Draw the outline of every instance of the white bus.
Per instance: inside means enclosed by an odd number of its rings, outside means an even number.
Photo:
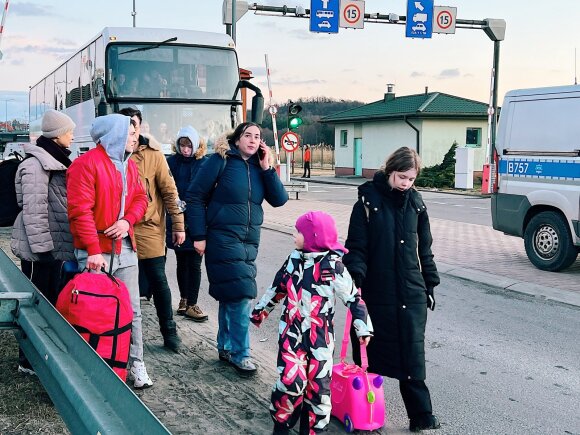
[[[41,133],[41,119],[44,112],[50,108],[65,112],[76,124],[74,144],[71,148],[73,158],[95,146],[88,132],[95,117],[115,112],[129,106],[137,107],[143,113],[143,131],[152,134],[163,146],[164,150],[169,150],[177,132],[182,126],[191,125],[198,130],[201,136],[207,138],[210,146],[216,138],[242,121],[244,103],[239,96],[241,88],[251,88],[256,94],[252,100],[252,120],[261,122],[263,98],[259,89],[245,80],[241,80],[233,39],[224,34],[172,29],[126,28],[107,27],[55,70],[31,87],[29,98],[30,122],[30,139],[33,143]]]

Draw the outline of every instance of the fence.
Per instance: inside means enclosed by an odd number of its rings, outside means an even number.
[[[324,144],[318,144],[316,145],[311,145],[311,163],[310,165],[311,169],[325,169],[334,170],[335,164],[334,148],[330,145]],[[301,146],[299,149],[292,153],[288,153],[282,150],[281,153],[281,163],[287,163],[287,156],[290,155],[290,161],[294,163],[294,168],[298,168],[303,169],[304,165],[303,157],[304,155],[304,147]]]

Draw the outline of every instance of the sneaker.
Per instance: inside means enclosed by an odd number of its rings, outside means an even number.
[[[187,311],[185,313],[185,317],[186,317],[196,322],[204,322],[208,320],[208,315],[204,314],[200,307],[196,304],[195,305],[191,305],[187,307]]]
[[[241,376],[251,376],[255,374],[257,370],[257,367],[253,364],[249,358],[241,361],[239,364],[234,362],[235,361],[230,360],[230,364],[234,367]]]
[[[152,381],[147,373],[146,367],[142,361],[134,361],[130,369],[128,379],[134,382],[133,386],[137,389],[142,389],[151,387],[153,385]]]
[[[412,432],[420,432],[421,430],[438,429],[440,428],[440,423],[438,419],[435,415],[427,415],[422,417],[416,418],[410,420],[409,430]]]
[[[187,299],[185,298],[181,298],[179,304],[178,308],[176,312],[179,315],[185,315],[186,312],[188,307],[187,306]]]
[[[225,350],[219,350],[218,353],[219,360],[222,361],[230,363],[231,359],[231,355],[229,351]]]
[[[35,371],[31,368],[28,368],[21,365],[18,365],[18,372],[21,373],[28,375],[35,376],[37,376],[36,375]]]

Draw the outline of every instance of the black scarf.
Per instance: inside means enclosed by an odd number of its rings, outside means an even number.
[[[72,163],[68,156],[72,153],[69,149],[59,146],[56,142],[51,139],[47,138],[41,135],[37,140],[36,145],[43,149],[47,152],[54,158],[68,168]]]

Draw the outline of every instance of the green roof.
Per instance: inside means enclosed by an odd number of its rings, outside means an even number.
[[[339,112],[322,118],[321,122],[333,123],[351,121],[360,121],[409,118],[428,118],[432,117],[443,118],[487,118],[488,104],[438,92],[427,93],[397,97],[387,101],[381,100],[352,109]]]

